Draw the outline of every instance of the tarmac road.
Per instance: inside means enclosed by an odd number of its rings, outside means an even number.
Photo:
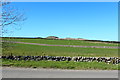
[[[118,71],[116,70],[108,70],[110,71],[104,70],[68,70],[52,69],[41,69],[25,68],[14,68],[4,67],[2,70],[2,74],[3,78],[118,78]]]

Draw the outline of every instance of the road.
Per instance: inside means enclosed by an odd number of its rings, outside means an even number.
[[[24,68],[12,68],[6,67],[2,69],[2,74],[3,78],[118,78],[118,71],[116,70],[108,70],[110,71],[104,70],[105,71],[101,70],[68,70],[52,69],[40,69]]]

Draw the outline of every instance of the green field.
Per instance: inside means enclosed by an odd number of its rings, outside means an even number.
[[[10,49],[5,51],[3,51],[3,55],[10,55],[12,53],[14,55],[34,55],[32,56],[37,55],[35,56],[46,54],[44,55],[55,56],[89,56],[94,57],[92,56],[97,57],[117,57],[118,55],[118,49],[114,49],[100,48],[85,48],[73,47],[69,47],[53,46],[42,46],[38,45],[24,44],[15,43],[11,45],[14,46]]]
[[[118,57],[118,49],[102,48],[89,48],[71,47],[53,46],[45,46],[35,45],[27,44],[13,43],[9,43],[10,47],[11,46],[13,47],[6,49],[8,50],[3,50],[3,55],[10,55],[12,53],[13,55],[30,56],[34,56],[45,55],[43,54],[50,56],[72,56],[70,57],[77,56],[94,57]],[[69,61],[71,62],[62,61],[64,62],[47,61],[19,61],[3,60],[3,66],[6,65],[8,65],[16,67],[29,67],[46,68],[53,68],[70,69],[92,69],[109,70],[116,70],[118,69],[118,65],[109,64],[103,63],[105,62],[100,63],[96,62],[77,62]],[[111,43],[112,44],[104,43],[92,43],[87,41],[65,40],[54,40],[36,39],[9,39],[12,41],[17,41],[24,42],[35,43],[48,44],[71,45],[76,45],[93,46],[116,46],[119,44]]]
[[[62,45],[75,45],[88,46],[118,46],[118,44],[116,43],[112,43],[98,42],[100,43],[96,42],[87,41],[75,40],[55,40],[41,39],[10,39],[8,40],[15,41],[24,42],[35,43],[48,44]]]

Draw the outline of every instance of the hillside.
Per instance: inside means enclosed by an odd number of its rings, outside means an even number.
[[[117,58],[118,54],[118,49],[100,48],[92,48],[72,47],[56,46],[39,45],[27,44],[19,43],[15,43],[10,45],[14,46],[13,47],[13,48],[7,51],[4,51],[3,54],[6,55],[10,55],[11,53],[15,55],[42,55],[44,54],[54,56],[98,56],[96,57],[103,56],[109,57],[116,56]],[[117,47],[119,45],[116,43],[93,43],[89,41],[72,40],[55,40],[39,39],[9,39],[10,41],[21,42],[37,43],[42,44],[63,45],[75,45],[90,46],[113,46]]]
[[[20,38],[16,39],[13,39],[3,38],[3,40],[7,40],[21,42],[25,42],[34,43],[47,44],[61,45],[74,45],[87,46],[118,46],[118,43],[110,43],[102,42],[92,41],[78,40],[58,40],[54,39],[56,40],[42,39],[33,39],[35,38],[27,39],[28,38],[24,39],[18,39]]]

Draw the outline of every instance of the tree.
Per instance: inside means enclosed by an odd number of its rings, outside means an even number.
[[[17,26],[21,23],[19,22],[22,22],[26,20],[26,17],[23,16],[25,15],[16,8],[10,5],[12,3],[6,0],[2,0],[4,1],[0,1],[0,36],[2,37],[6,34],[10,32],[10,29],[8,28],[14,27],[12,28],[17,28],[15,27],[12,26],[16,26],[19,27]],[[3,41],[2,44],[2,49],[5,50],[10,48],[13,46],[10,45],[11,43]]]
[[[9,29],[8,31],[8,26],[13,25],[11,26],[15,25],[15,26],[19,24],[21,21],[25,21],[26,19],[24,16],[24,14],[18,11],[19,10],[15,8],[10,5],[11,2],[9,2],[5,0],[2,2],[0,0],[1,5],[0,3],[0,7],[2,10],[1,11],[0,20],[1,34],[2,37],[5,33],[8,33]]]
[[[58,39],[60,37],[53,36],[49,36],[45,38],[48,39],[52,39],[50,40]]]

